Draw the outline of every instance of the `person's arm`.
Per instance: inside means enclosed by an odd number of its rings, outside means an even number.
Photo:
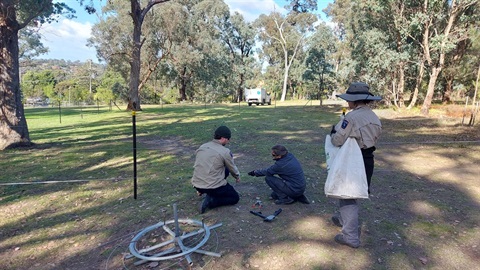
[[[229,151],[227,155],[224,156],[225,165],[228,169],[232,176],[232,177],[236,179],[236,183],[240,181],[240,173],[237,167],[234,162],[233,155],[230,151]]]
[[[349,119],[347,115],[344,119],[339,122],[332,131],[330,135],[332,144],[336,146],[342,146],[351,133],[353,127],[353,123],[351,123],[351,119]],[[335,132],[333,132],[334,129]]]
[[[278,165],[275,163],[269,167],[256,170],[252,171],[256,175],[253,175],[258,177],[258,176],[275,175],[278,170]]]

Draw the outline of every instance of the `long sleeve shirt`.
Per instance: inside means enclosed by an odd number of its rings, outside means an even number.
[[[303,170],[300,163],[293,154],[287,153],[286,155],[279,159],[272,165],[270,167],[258,170],[255,170],[255,175],[258,176],[277,175],[294,191],[302,194],[305,190],[306,184]]]
[[[343,145],[347,138],[351,137],[355,138],[360,148],[365,149],[375,146],[376,143],[381,133],[382,126],[378,116],[366,105],[359,105],[359,106],[347,114],[346,114],[344,119],[339,122],[335,127],[336,133],[331,134],[332,145],[339,146]]]
[[[214,189],[226,185],[227,181],[225,175],[225,168],[228,168],[229,171],[234,178],[238,178],[240,173],[234,162],[233,156],[230,150],[224,146],[217,140],[213,140],[200,146],[196,151],[196,157],[194,165],[194,170],[191,182],[194,187],[206,189]]]

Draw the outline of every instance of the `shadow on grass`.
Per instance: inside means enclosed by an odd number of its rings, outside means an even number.
[[[181,216],[205,220],[210,223],[223,222],[219,230],[219,246],[223,254],[220,259],[204,258],[198,263],[206,269],[377,269],[462,268],[471,269],[479,263],[479,194],[478,189],[479,139],[471,130],[451,126],[436,119],[420,118],[382,119],[384,131],[376,153],[377,163],[373,181],[373,197],[362,203],[362,248],[355,250],[337,244],[332,240],[338,229],[330,224],[330,216],[335,209],[335,201],[324,198],[323,189],[325,177],[323,144],[325,136],[338,119],[341,106],[270,106],[254,107],[220,106],[146,107],[137,117],[139,199],[132,199],[132,148],[131,117],[124,114],[91,120],[86,116],[85,122],[36,128],[30,131],[42,144],[36,149],[2,152],[1,165],[5,170],[0,182],[42,179],[46,180],[91,179],[92,182],[0,187],[2,193],[0,205],[5,216],[1,226],[0,257],[8,269],[113,269],[122,267],[122,253],[136,232],[163,219],[172,219],[171,204],[178,201]],[[241,184],[234,184],[243,197],[238,205],[211,210],[202,217],[197,214],[197,206],[201,199],[196,196],[189,182],[192,170],[195,148],[211,139],[215,128],[227,124],[232,130],[231,149],[241,172],[270,165],[269,148],[275,144],[284,144],[302,163],[308,181],[307,194],[314,204],[285,206],[281,216],[270,224],[263,223],[248,212],[254,199],[259,196],[265,203],[265,212],[273,212],[277,207],[267,200],[269,193],[262,179],[243,176]],[[467,138],[474,143],[459,142],[459,138]],[[124,180],[95,181],[98,179],[130,179]],[[42,110],[31,113],[43,115]]]

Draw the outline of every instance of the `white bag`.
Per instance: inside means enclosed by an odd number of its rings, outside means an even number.
[[[355,139],[349,137],[341,147],[337,147],[332,144],[330,135],[327,135],[325,141],[325,150],[328,176],[324,188],[325,194],[329,197],[343,199],[368,199],[368,186],[366,176],[365,167],[361,151]]]

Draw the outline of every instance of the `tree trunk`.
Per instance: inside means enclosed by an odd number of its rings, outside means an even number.
[[[446,104],[452,103],[452,99],[453,87],[454,76],[452,75],[447,75],[445,79],[445,86],[443,95],[442,100],[443,103]]]
[[[142,45],[140,40],[141,36],[141,28],[143,20],[142,13],[139,2],[135,1],[131,1],[131,14],[133,21],[134,27],[133,32],[132,49],[132,53],[130,61],[130,71],[129,94],[129,98],[127,108],[128,110],[139,111],[141,110],[139,95],[139,89],[140,67],[141,47]]]
[[[288,71],[288,66],[289,68],[288,61],[288,51],[284,50],[284,76],[281,100],[280,100],[281,102],[285,101],[287,89]]]
[[[419,89],[421,86],[423,80],[424,70],[424,63],[425,59],[423,57],[420,63],[420,69],[418,74],[417,77],[413,94],[411,96],[410,103],[407,109],[410,109],[414,107],[416,103],[418,97]]]
[[[0,150],[7,148],[18,146],[26,146],[31,145],[27,123],[25,118],[19,79],[19,57],[18,36],[19,26],[16,17],[16,12],[12,11],[8,16],[0,16],[0,99]]]
[[[404,108],[405,106],[404,94],[405,82],[405,64],[406,63],[402,62],[399,67],[399,74],[397,90],[398,104],[399,108]]]
[[[399,108],[398,101],[397,88],[395,75],[394,78],[392,80],[392,97],[394,104],[395,107]]]
[[[240,80],[237,93],[238,97],[237,102],[239,103],[243,100],[244,90],[243,91],[245,80],[245,76],[243,72],[240,75]]]
[[[429,109],[430,109],[433,98],[436,82],[439,74],[442,68],[440,67],[433,67],[431,72],[426,96],[423,104],[421,109],[421,113],[425,116],[429,114]]]
[[[186,101],[187,99],[186,95],[187,75],[187,69],[188,68],[184,67],[183,72],[181,75],[181,86],[179,90],[180,97],[180,101]]]

